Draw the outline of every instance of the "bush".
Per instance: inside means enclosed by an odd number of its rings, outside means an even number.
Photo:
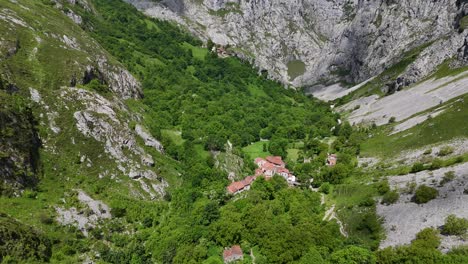
[[[380,182],[377,187],[377,191],[378,191],[380,195],[383,195],[390,191],[390,187],[388,181],[385,180],[385,181]]]
[[[441,185],[439,186],[443,186],[447,183],[450,182],[455,178],[455,174],[454,171],[449,171],[445,173],[442,180],[441,180],[439,184]]]
[[[391,117],[389,120],[389,124],[393,123],[397,120],[396,119],[395,117]]]
[[[113,217],[117,217],[118,218],[122,217],[126,215],[126,210],[125,208],[117,207],[113,207],[115,208],[111,208],[111,214]]]
[[[435,199],[438,195],[438,191],[435,189],[431,187],[429,187],[425,185],[422,185],[418,187],[413,198],[413,199],[417,204],[421,204],[426,203],[433,199]]]
[[[454,150],[453,149],[453,148],[449,146],[444,146],[446,147],[442,147],[437,154],[439,156],[446,156],[452,154]]]
[[[419,172],[424,170],[425,168],[423,164],[418,162],[416,164],[415,162],[411,168],[411,171],[409,172],[414,173]]]
[[[327,182],[325,182],[320,186],[319,191],[325,194],[329,194],[331,189],[331,184]]]
[[[424,151],[423,155],[428,155],[432,153],[432,149],[428,149]]]
[[[412,241],[412,245],[417,247],[424,248],[437,248],[440,244],[440,242],[439,231],[433,228],[426,228],[422,230],[416,235],[416,239]]]
[[[373,196],[369,196],[367,197],[359,203],[359,206],[366,207],[370,207],[375,205],[375,200],[371,197]]]
[[[23,193],[23,197],[33,199],[35,199],[37,195],[37,192],[30,190],[25,190]]]
[[[410,194],[412,194],[415,190],[417,186],[417,183],[414,181],[410,181],[412,182],[408,182],[406,185],[406,188],[405,193]]]
[[[53,218],[49,215],[45,213],[41,213],[39,216],[39,219],[42,224],[51,225],[53,222]]]
[[[399,194],[395,189],[394,191],[390,191],[384,194],[384,195],[381,202],[382,204],[386,204],[387,205],[392,204],[398,201],[400,195]]]
[[[444,226],[442,228],[442,233],[445,235],[455,235],[460,236],[465,235],[468,229],[468,220],[463,218],[459,218],[452,214],[453,215],[450,215],[446,218]]]
[[[443,161],[439,159],[434,159],[431,164],[429,168],[431,170],[435,170],[441,168],[443,165]]]
[[[373,252],[367,249],[355,246],[350,246],[346,248],[335,252],[330,256],[331,263],[344,264],[354,263],[359,264],[371,264],[376,263],[376,258]]]

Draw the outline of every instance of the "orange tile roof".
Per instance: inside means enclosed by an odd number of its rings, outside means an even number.
[[[259,168],[255,170],[255,175],[258,176],[263,174],[263,172],[261,168]]]
[[[256,158],[254,162],[257,163],[258,163],[265,160],[265,159],[259,157],[257,158]]]
[[[265,163],[262,167],[262,169],[267,170],[273,170],[277,167],[272,163],[269,162]]]
[[[225,260],[232,257],[242,257],[243,255],[243,253],[241,247],[239,245],[235,245],[228,249],[225,249],[223,253],[223,256]]]
[[[266,159],[268,162],[278,165],[283,166],[286,164],[282,161],[282,157],[280,156],[270,156],[266,157]]]

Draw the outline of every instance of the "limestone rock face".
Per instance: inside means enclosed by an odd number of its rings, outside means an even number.
[[[405,77],[410,83],[419,80],[435,69],[442,61],[459,53],[465,42],[465,35],[459,27],[459,21],[466,13],[466,5],[463,1],[449,0],[430,1],[422,0],[379,0],[375,1],[353,0],[206,0],[167,0],[157,4],[147,0],[126,0],[142,10],[149,15],[164,19],[172,20],[184,25],[204,39],[212,39],[215,43],[233,46],[239,55],[251,59],[259,68],[268,70],[270,77],[295,86],[304,86],[341,80],[352,82],[363,81],[381,72],[402,59],[405,53],[424,44],[430,43],[419,60],[412,65]],[[305,63],[305,72],[288,64],[296,59]],[[297,78],[290,77],[298,74]]]

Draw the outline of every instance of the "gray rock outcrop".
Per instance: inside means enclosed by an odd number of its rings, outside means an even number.
[[[191,31],[205,39],[212,39],[215,43],[232,46],[240,56],[252,59],[257,67],[268,70],[270,77],[295,86],[312,85],[325,82],[332,83],[341,80],[359,83],[379,73],[403,59],[405,53],[424,44],[429,44],[420,57],[409,69],[407,73],[403,74],[408,83],[420,80],[434,70],[445,59],[456,56],[464,45],[464,37],[459,22],[466,13],[466,2],[453,0],[428,1],[422,0],[369,1],[357,0],[305,0],[301,1],[271,0],[254,1],[240,0],[208,0],[200,1],[192,0],[164,1],[158,4],[147,0],[126,0],[144,11],[151,16],[175,21],[188,27]],[[305,65],[305,72],[293,65],[290,61],[302,61]],[[293,79],[292,75],[300,75]]]

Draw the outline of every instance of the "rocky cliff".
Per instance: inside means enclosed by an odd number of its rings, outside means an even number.
[[[229,45],[231,50],[244,57],[252,59],[258,68],[268,70],[270,77],[295,86],[309,86],[339,82],[358,83],[378,74],[401,61],[409,51],[420,48],[421,54],[411,62],[402,76],[407,84],[420,80],[431,73],[446,59],[466,55],[464,25],[460,22],[467,12],[466,0],[380,0],[376,1],[352,0],[303,0],[299,1],[271,0],[167,0],[159,2],[144,0],[126,0],[152,16],[172,20],[184,25],[203,38],[210,39],[221,45]]]

